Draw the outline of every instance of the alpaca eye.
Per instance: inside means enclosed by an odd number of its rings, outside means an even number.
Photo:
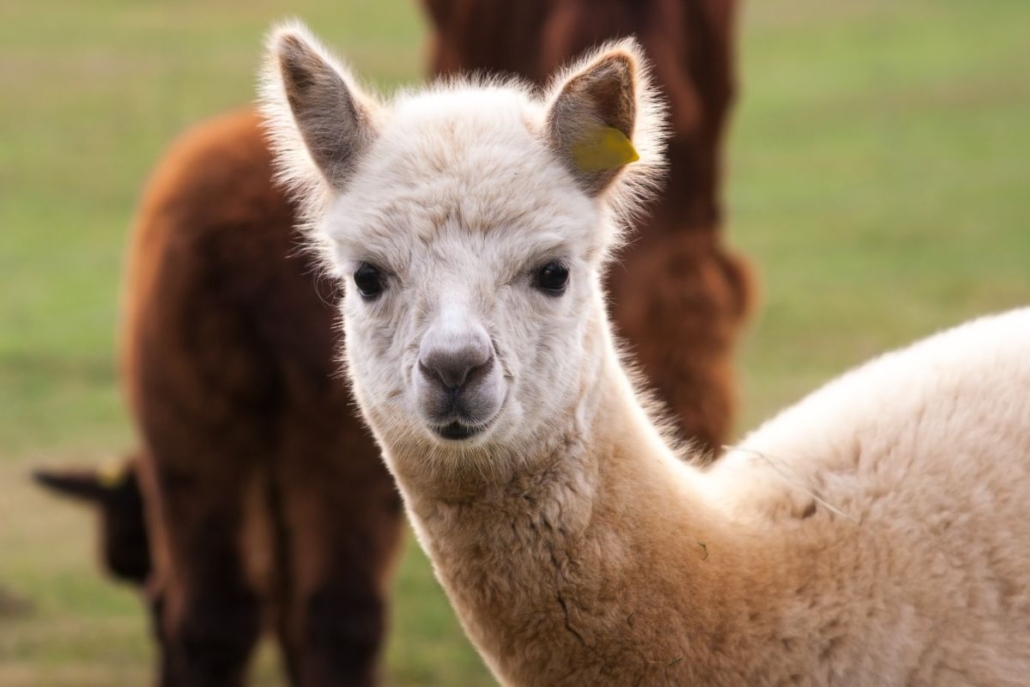
[[[373,300],[381,294],[384,288],[383,278],[379,270],[370,264],[366,263],[362,263],[357,269],[354,274],[354,280],[358,290],[362,297],[367,300]]]
[[[547,295],[556,297],[563,294],[567,286],[569,278],[569,271],[567,267],[559,262],[553,260],[537,270],[534,286]]]

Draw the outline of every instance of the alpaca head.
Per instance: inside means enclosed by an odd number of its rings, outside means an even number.
[[[265,109],[283,176],[306,200],[315,240],[323,246],[330,267],[346,284],[343,307],[348,373],[364,414],[388,453],[411,453],[453,465],[465,458],[525,450],[576,406],[591,358],[585,342],[590,319],[604,318],[599,274],[625,219],[653,183],[660,160],[661,115],[635,43],[630,40],[607,46],[560,76],[543,96],[519,84],[457,81],[398,96],[386,104],[361,90],[348,72],[297,25],[278,30],[271,39],[264,94]]]

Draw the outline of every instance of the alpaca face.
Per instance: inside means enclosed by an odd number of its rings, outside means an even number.
[[[549,97],[536,98],[519,85],[453,84],[399,97],[386,107],[359,91],[349,74],[301,28],[293,26],[274,35],[265,97],[272,135],[286,178],[304,193],[331,268],[346,283],[343,304],[347,369],[360,406],[384,446],[430,456],[496,447],[517,448],[545,435],[577,406],[590,357],[585,344],[590,318],[603,317],[598,275],[616,235],[617,217],[652,179],[659,136],[657,110],[640,70],[635,44],[627,41],[598,54],[557,81]],[[635,176],[622,169],[637,158],[637,149],[647,156]]]
[[[475,111],[481,96],[467,102],[468,93],[435,94],[430,104],[415,98],[397,107],[323,223],[334,265],[346,283],[344,314],[348,368],[360,402],[377,433],[422,445],[466,447],[509,441],[518,433],[533,433],[574,402],[583,353],[583,334],[592,299],[601,248],[597,240],[598,211],[521,115],[524,105],[506,93],[493,95],[503,102]],[[509,121],[498,121],[497,109],[508,113]]]

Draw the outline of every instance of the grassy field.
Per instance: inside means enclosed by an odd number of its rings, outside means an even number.
[[[302,17],[384,88],[418,79],[424,42],[420,19],[409,0],[257,0],[247,4],[186,0],[175,3],[143,3],[124,0],[16,0],[0,4],[0,454],[0,685],[144,685],[152,657],[141,607],[130,590],[110,585],[95,571],[91,521],[82,511],[40,495],[26,480],[32,465],[99,461],[133,444],[115,385],[113,335],[124,236],[139,186],[169,140],[189,123],[251,100],[261,37],[270,20],[292,14]],[[742,91],[731,139],[729,199],[731,242],[752,258],[762,273],[763,304],[742,350],[743,430],[857,361],[970,316],[1030,302],[1030,42],[1030,2],[994,0],[988,6],[961,0],[869,0],[859,4],[810,0],[751,0],[744,10],[741,50]],[[386,673],[390,685],[487,685],[493,682],[465,641],[421,554],[410,544],[395,584],[393,628]],[[262,685],[280,685],[273,653],[265,650],[255,671]]]

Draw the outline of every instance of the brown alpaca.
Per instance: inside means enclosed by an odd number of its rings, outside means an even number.
[[[435,26],[432,60],[433,71],[442,74],[470,71],[516,74],[542,85],[555,69],[583,51],[606,40],[635,34],[654,64],[655,77],[670,105],[672,134],[666,149],[669,165],[665,187],[607,277],[616,328],[627,340],[647,377],[677,417],[685,435],[697,441],[700,447],[716,452],[729,436],[735,405],[731,357],[738,330],[753,300],[750,271],[745,261],[726,250],[721,241],[721,156],[725,129],[733,97],[735,0],[433,0],[424,0],[427,12]]]
[[[335,290],[319,279],[312,258],[299,248],[294,208],[272,184],[270,158],[257,114],[247,110],[200,125],[176,144],[158,168],[145,193],[132,238],[127,274],[121,343],[123,381],[145,447],[122,478],[105,481],[90,473],[43,472],[37,477],[53,488],[100,504],[104,559],[117,576],[146,583],[161,649],[160,685],[219,686],[242,685],[248,657],[264,627],[272,626],[279,636],[292,682],[298,685],[372,685],[384,634],[386,585],[402,522],[399,497],[339,375],[335,355],[340,343],[334,312]]]

